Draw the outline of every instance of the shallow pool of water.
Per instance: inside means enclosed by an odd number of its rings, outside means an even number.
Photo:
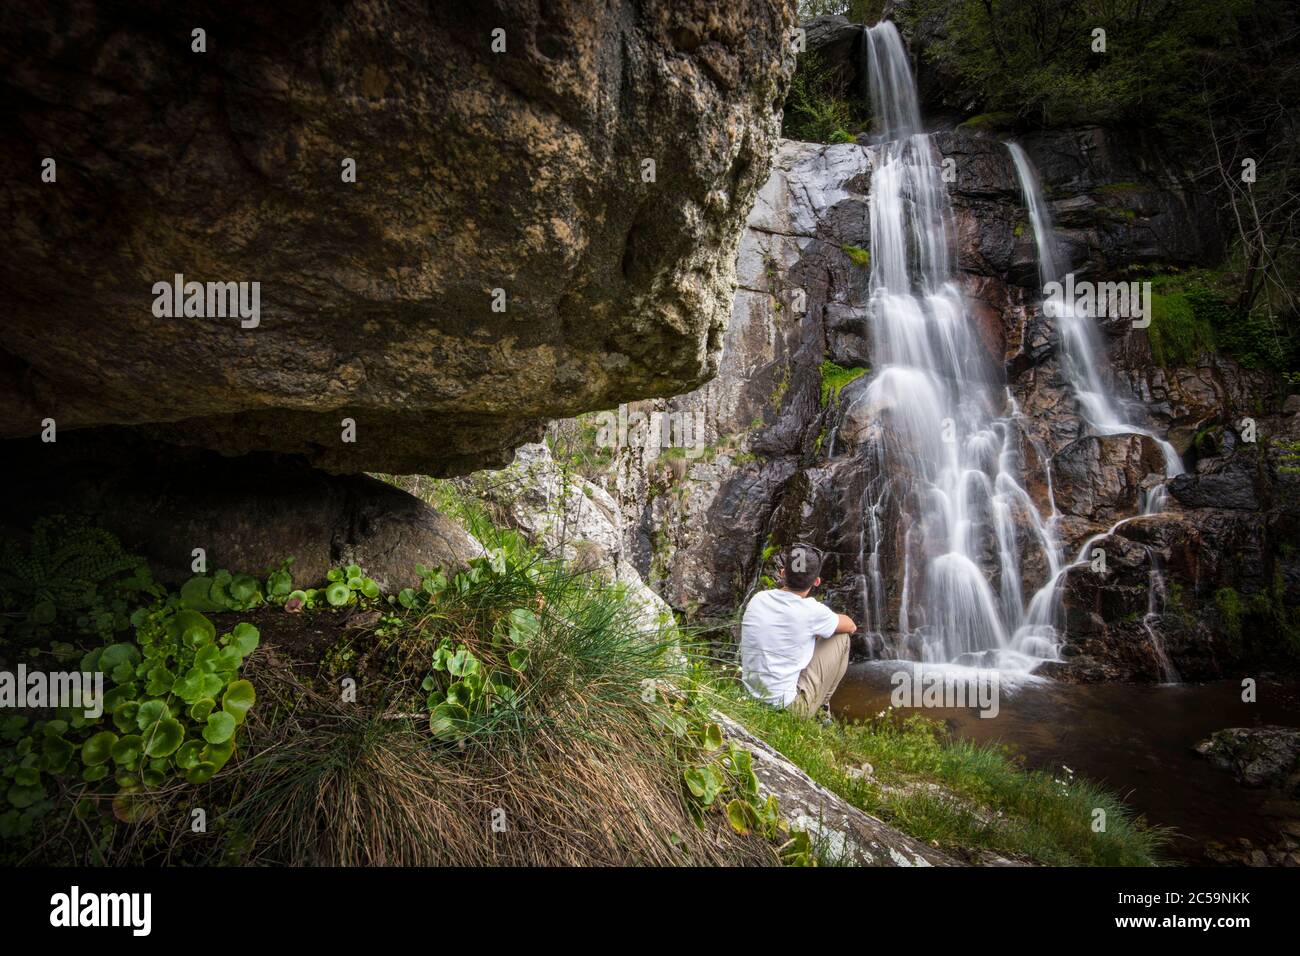
[[[1074,685],[1030,678],[1001,682],[997,717],[982,718],[975,708],[901,708],[902,713],[916,713],[945,722],[956,735],[978,742],[1002,742],[1023,756],[1028,767],[1058,772],[1062,766],[1107,785],[1151,823],[1177,831],[1166,852],[1174,861],[1207,864],[1204,846],[1212,841],[1235,847],[1242,837],[1261,848],[1277,841],[1279,826],[1298,809],[1267,791],[1244,788],[1193,750],[1195,744],[1221,728],[1267,724],[1300,726],[1300,684],[1259,682],[1256,703],[1243,703],[1240,684],[1231,681],[1197,684],[1137,685],[1116,684]],[[916,666],[895,661],[873,661],[852,665],[831,704],[836,713],[852,718],[873,716],[890,705],[891,673]]]

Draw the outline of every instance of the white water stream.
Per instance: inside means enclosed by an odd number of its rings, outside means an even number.
[[[1094,318],[1067,303],[1043,300],[1044,313],[1054,320],[1059,342],[1059,361],[1084,419],[1095,435],[1139,434],[1149,437],[1159,445],[1164,457],[1166,479],[1182,473],[1184,465],[1173,446],[1149,430],[1126,420],[1103,385],[1099,357],[1102,353]],[[1044,289],[1063,278],[1056,247],[1052,222],[1035,169],[1022,148],[1016,143],[1008,143],[1036,241],[1040,282]],[[1167,494],[1163,484],[1148,489],[1143,495],[1140,514],[1119,521],[1104,534],[1089,538],[1072,564],[1057,570],[1030,603],[1029,626],[1042,630],[1056,622],[1059,613],[1060,593],[1067,571],[1090,561],[1094,545],[1115,532],[1122,524],[1162,512]],[[1155,659],[1166,682],[1179,681],[1179,675],[1166,654],[1157,627],[1167,594],[1158,555],[1148,546],[1147,555],[1150,563],[1148,608],[1143,623]]]
[[[864,47],[873,110],[879,124],[880,144],[871,147],[870,225],[871,261],[869,319],[875,372],[853,405],[866,404],[867,417],[881,422],[874,478],[863,493],[859,565],[868,630],[895,644],[886,655],[1023,672],[1057,655],[1060,593],[1066,570],[1055,534],[1056,508],[1045,518],[1025,488],[1022,443],[1028,441],[1001,367],[989,358],[954,280],[952,207],[941,174],[941,159],[921,125],[916,89],[902,40],[892,22],[866,29]],[[1062,366],[1088,424],[1095,434],[1150,433],[1123,420],[1102,384],[1094,322],[1069,310],[1057,310]],[[1011,147],[1034,229],[1043,283],[1059,275],[1050,218],[1033,170],[1022,149]],[[895,507],[903,568],[897,630],[888,627],[882,557],[888,538],[881,514]],[[1047,582],[1026,600],[1022,583],[1027,551],[1036,551]],[[1170,475],[1182,470],[1175,451],[1162,441]],[[1164,589],[1153,564],[1153,588]]]
[[[869,631],[886,632],[880,550],[885,546],[879,517],[886,495],[901,509],[903,584],[897,615],[900,639],[909,646],[894,651],[918,655],[923,661],[1005,666],[1021,670],[1054,653],[1053,635],[1025,631],[1021,579],[1022,546],[1040,549],[1054,575],[1060,555],[1049,529],[1021,483],[1020,435],[1000,370],[986,355],[954,280],[952,211],[938,156],[929,136],[922,131],[915,86],[900,36],[891,22],[867,29],[864,39],[873,108],[880,123],[881,145],[871,147],[870,228],[872,262],[869,315],[875,373],[856,403],[866,403],[870,416],[884,422],[876,479],[864,494],[860,566]]]

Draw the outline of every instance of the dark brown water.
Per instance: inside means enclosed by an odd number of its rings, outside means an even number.
[[[903,708],[902,713],[915,713],[946,722],[955,734],[974,741],[1004,743],[1023,756],[1028,767],[1056,772],[1064,765],[1111,788],[1151,823],[1178,831],[1165,852],[1176,861],[1205,864],[1204,846],[1213,840],[1234,848],[1242,837],[1262,848],[1277,841],[1279,824],[1298,810],[1267,791],[1244,788],[1193,750],[1194,745],[1220,728],[1266,724],[1300,726],[1300,684],[1259,682],[1256,704],[1242,703],[1240,684],[1231,681],[1175,685],[1077,685],[1034,681],[1012,686],[1003,681],[998,716],[982,719],[975,709]],[[868,662],[851,666],[831,704],[838,715],[869,718],[890,706],[890,676],[899,666],[897,662]]]

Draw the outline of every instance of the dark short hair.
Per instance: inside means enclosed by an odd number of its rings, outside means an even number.
[[[796,544],[788,548],[784,556],[783,564],[786,586],[796,591],[802,591],[810,589],[819,576],[822,564],[822,554],[810,545]]]

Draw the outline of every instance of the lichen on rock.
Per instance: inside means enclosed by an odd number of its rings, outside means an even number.
[[[330,471],[448,474],[508,461],[515,445],[538,436],[546,419],[693,387],[713,374],[732,291],[736,242],[775,145],[780,104],[792,66],[792,3],[749,0],[719,8],[702,0],[417,5],[358,0],[330,6],[292,3],[205,10],[206,53],[190,50],[191,14],[182,6],[152,1],[125,23],[105,4],[33,11],[0,22],[0,53],[6,87],[25,90],[0,141],[7,167],[38,170],[42,156],[57,158],[57,184],[15,175],[6,186],[11,251],[0,270],[8,295],[0,438],[34,435],[49,417],[64,431],[108,425],[139,427],[158,439],[233,453],[293,452]],[[196,281],[260,282],[260,322],[249,329],[233,318],[159,317],[151,310],[153,284],[180,273]],[[355,422],[356,442],[340,440],[343,419]],[[355,183],[342,176],[344,160],[355,161]],[[506,48],[491,48],[498,27]]]

